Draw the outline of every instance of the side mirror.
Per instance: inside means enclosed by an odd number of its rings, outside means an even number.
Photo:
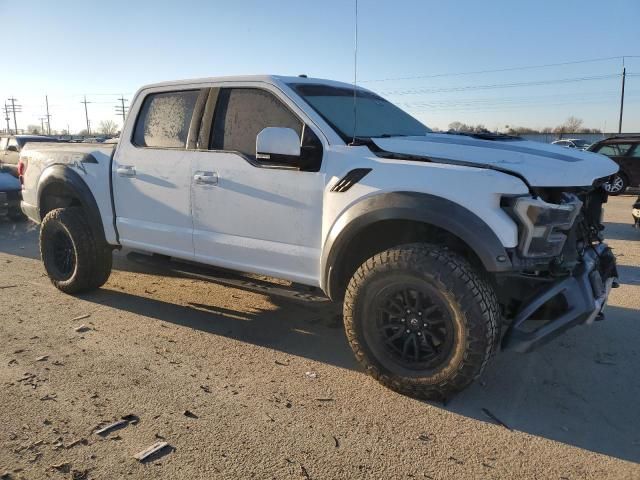
[[[297,133],[292,128],[274,127],[267,127],[258,133],[256,141],[256,159],[273,163],[294,164],[299,160],[301,153],[301,142]]]
[[[16,152],[18,152],[18,147],[14,145],[11,145],[7,147],[7,151]]]

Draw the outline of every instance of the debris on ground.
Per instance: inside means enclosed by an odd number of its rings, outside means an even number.
[[[82,324],[81,326],[75,328],[75,331],[79,333],[83,333],[88,331],[92,329],[91,328],[86,326],[87,325]]]
[[[190,418],[196,419],[199,417],[190,411],[186,410],[183,413],[183,415]]]
[[[79,316],[78,316],[72,319],[72,321],[77,321],[85,319],[90,317],[92,315],[88,314],[84,314]]]
[[[306,469],[303,465],[300,465],[302,478],[303,477],[306,480],[311,480],[311,477]]]
[[[335,444],[335,448],[339,448],[340,446],[340,444],[338,438],[335,436],[333,436],[333,437]]]
[[[73,470],[71,478],[73,479],[71,480],[85,480],[88,478],[89,470]]]
[[[166,449],[168,450],[169,445],[167,441],[162,441],[154,444],[142,451],[134,455],[134,458],[141,462],[143,462],[153,455],[154,455]]]
[[[420,441],[427,442],[431,440],[430,436],[428,434],[424,433],[418,436],[418,438]]]
[[[326,398],[316,398],[316,401],[325,402],[332,402],[336,400],[332,398],[324,397]]]
[[[201,389],[206,393],[211,393],[211,390],[209,386],[207,385],[200,385],[200,389]]]
[[[80,444],[85,445],[85,446],[88,445],[88,440],[84,438],[80,438],[80,439],[75,440],[70,443],[64,448],[69,449],[70,449]]]
[[[71,471],[71,467],[70,463],[66,462],[58,464],[52,465],[51,464],[51,468],[56,470],[62,473],[68,473]]]
[[[487,409],[485,408],[481,408],[482,412],[489,418],[494,421],[498,424],[509,430],[512,430],[509,426],[502,421]]]
[[[125,427],[125,426],[129,424],[129,422],[125,420],[119,420],[95,431],[95,434],[102,436],[106,436],[107,435],[111,432]]]
[[[6,285],[4,286],[0,286],[0,289],[4,289],[15,288],[19,287],[16,285]]]
[[[275,364],[277,365],[284,366],[289,366],[289,363],[282,362],[278,360],[275,360]]]
[[[140,419],[137,415],[132,414],[128,414],[121,417],[121,419],[126,421],[130,423],[131,425],[135,425],[139,423]]]
[[[57,394],[53,393],[54,394],[47,394],[40,398],[41,401],[47,401],[49,400],[56,401]]]
[[[311,378],[314,379],[318,378],[318,374],[315,372],[308,371],[304,373],[307,378]]]
[[[36,360],[38,362],[40,362],[48,360],[49,356],[47,355],[42,355],[44,356],[37,357]]]

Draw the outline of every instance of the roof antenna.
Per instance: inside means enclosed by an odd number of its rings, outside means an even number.
[[[353,93],[353,112],[354,116],[353,127],[353,132],[351,146],[355,145],[356,138],[357,118],[357,62],[358,40],[358,0],[355,0],[355,26],[354,49],[354,70]]]

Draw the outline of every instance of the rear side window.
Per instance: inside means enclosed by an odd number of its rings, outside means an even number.
[[[596,152],[608,156],[625,156],[630,149],[632,145],[630,144],[607,144],[600,147]]]
[[[133,139],[135,145],[143,147],[168,148],[185,148],[191,121],[198,96],[199,90],[183,91],[151,94],[146,97],[137,119]]]
[[[255,159],[256,151],[256,137],[261,130],[268,127],[283,127],[292,128],[300,137],[303,124],[280,100],[270,93],[259,89],[249,88],[234,88],[221,90],[218,98],[211,136],[210,148],[216,150],[236,151]]]

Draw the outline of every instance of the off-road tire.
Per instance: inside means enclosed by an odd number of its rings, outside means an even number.
[[[501,314],[495,292],[489,283],[480,276],[464,258],[441,247],[427,244],[407,244],[376,254],[360,266],[349,282],[344,301],[344,320],[347,337],[357,359],[369,374],[389,388],[412,397],[429,400],[446,401],[456,393],[462,390],[480,376],[497,347]],[[389,355],[378,358],[366,340],[364,331],[368,322],[375,322],[375,317],[367,306],[375,302],[376,296],[384,287],[404,278],[409,278],[413,281],[420,282],[442,296],[440,301],[446,301],[450,309],[454,333],[450,356],[433,369],[416,371],[409,374],[400,374]]]
[[[65,293],[72,294],[86,292],[101,287],[109,278],[112,267],[112,251],[105,242],[95,238],[94,234],[85,217],[82,209],[78,207],[70,207],[52,210],[45,217],[40,228],[40,253],[48,276],[54,286]],[[63,272],[57,265],[54,250],[55,244],[60,239],[69,241],[72,259],[68,272]]]

